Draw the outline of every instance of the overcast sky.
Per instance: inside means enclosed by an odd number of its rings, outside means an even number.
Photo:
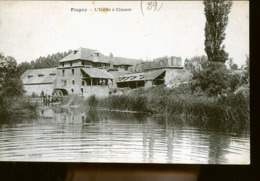
[[[61,2],[57,1],[53,2],[14,2],[0,1],[0,51],[7,55],[12,56],[20,63],[24,61],[30,61],[42,56],[63,51],[78,49],[80,47],[95,49],[108,56],[111,51],[115,57],[117,56],[140,59],[151,59],[163,56],[179,56],[183,59],[199,55],[206,55],[204,49],[204,29],[205,23],[204,6],[201,1],[194,1],[181,2],[183,1],[158,2],[158,6],[156,10],[147,10],[147,2],[144,2],[141,10],[141,2],[137,1],[129,2]],[[226,49],[230,56],[239,66],[245,63],[245,55],[249,55],[249,1],[235,1],[233,4],[229,18],[229,23],[226,30],[226,38],[224,42]],[[102,7],[113,8],[131,8],[131,11],[121,12],[123,11],[97,12],[93,9]],[[71,8],[80,8],[87,9],[87,12],[77,12],[71,11]]]

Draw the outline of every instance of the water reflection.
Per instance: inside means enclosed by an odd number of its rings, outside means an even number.
[[[121,162],[156,163],[189,163],[204,164],[208,163],[215,164],[223,164],[228,163],[237,164],[242,163],[246,164],[249,163],[249,135],[235,135],[215,130],[209,130],[200,128],[193,125],[183,124],[186,121],[177,117],[170,120],[160,116],[152,116],[141,114],[90,109],[82,111],[75,109],[66,108],[57,110],[50,109],[49,107],[42,107],[38,112],[39,118],[34,120],[17,120],[10,123],[2,124],[0,132],[0,160],[10,160],[61,161],[100,162]],[[33,153],[40,154],[40,156],[29,156]]]

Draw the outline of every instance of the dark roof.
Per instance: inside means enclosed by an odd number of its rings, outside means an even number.
[[[113,57],[111,58],[110,56],[109,61],[114,65],[134,65],[142,63],[142,60],[128,58],[118,57]]]
[[[49,68],[45,69],[34,69],[28,70],[24,73],[21,76],[21,77],[23,84],[48,84],[52,83],[56,80],[57,74],[57,68]]]
[[[125,71],[121,72],[123,71],[109,71],[109,75],[110,74],[113,76],[115,81],[117,81],[119,77],[120,77],[126,74],[127,73],[129,72]]]
[[[166,71],[167,70],[161,69],[157,70],[155,70],[147,72],[146,72],[145,76],[146,80],[154,80],[155,79]]]
[[[79,48],[79,49],[74,51],[70,54],[59,61],[60,62],[65,62],[75,60],[86,60],[94,62],[107,63],[109,63],[107,57],[105,56],[101,53],[96,50],[89,49],[85,48]]]
[[[134,74],[129,74],[122,76],[119,77],[119,81],[117,82],[125,82],[136,81],[140,81],[145,80],[145,73],[136,73]]]
[[[109,79],[113,79],[113,76],[105,70],[96,68],[81,68],[82,71],[86,73],[89,77],[96,78],[102,78]]]
[[[152,71],[139,73],[129,74],[122,76],[119,77],[119,81],[117,82],[123,82],[138,81],[153,80],[155,79],[164,73],[167,70],[161,69],[159,70],[154,70]]]

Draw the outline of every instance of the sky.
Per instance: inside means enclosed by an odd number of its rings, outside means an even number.
[[[206,55],[204,48],[204,31],[205,23],[204,6],[202,1],[169,1],[159,2],[151,7],[145,2],[136,1],[126,2],[113,1],[105,2],[99,1],[95,2],[69,1],[62,2],[58,1],[49,2],[39,1],[35,2],[27,1],[20,2],[0,1],[0,52],[7,56],[12,56],[16,59],[18,63],[34,60],[42,56],[46,56],[54,53],[77,49],[81,47],[86,48],[95,49],[108,56],[111,52],[116,56],[147,60],[165,56],[181,56],[183,61],[194,56]],[[249,1],[234,1],[232,7],[228,25],[226,29],[225,49],[229,54],[229,58],[233,58],[233,61],[240,66],[245,64],[246,55],[249,55]],[[110,8],[110,11],[95,11],[95,8]],[[81,9],[85,9],[81,13],[70,8]],[[121,11],[126,8],[129,11]]]

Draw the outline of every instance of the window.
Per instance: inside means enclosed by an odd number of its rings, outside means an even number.
[[[85,81],[82,81],[82,85],[84,86],[85,85]]]
[[[75,85],[75,81],[73,80],[72,79],[72,84]]]
[[[81,65],[84,65],[84,61],[82,59],[81,61]]]
[[[43,77],[45,75],[41,74],[38,74],[38,77]]]
[[[72,88],[71,90],[72,94],[74,91]]]
[[[132,76],[131,78],[130,76],[130,80],[133,80],[137,78],[136,76]]]
[[[72,62],[70,62],[70,66],[72,66]]]
[[[65,72],[65,70],[62,70],[62,76],[64,76]]]
[[[62,64],[62,67],[64,67],[64,62],[60,63]]]
[[[70,69],[72,70],[72,75],[74,75],[74,69]]]
[[[32,75],[29,75],[28,78],[29,79],[33,77]]]
[[[84,90],[82,87],[81,90],[82,95]]]
[[[52,76],[51,77],[55,76],[57,74],[52,73],[48,75]]]
[[[67,81],[66,80],[62,80],[62,86],[67,86]]]

